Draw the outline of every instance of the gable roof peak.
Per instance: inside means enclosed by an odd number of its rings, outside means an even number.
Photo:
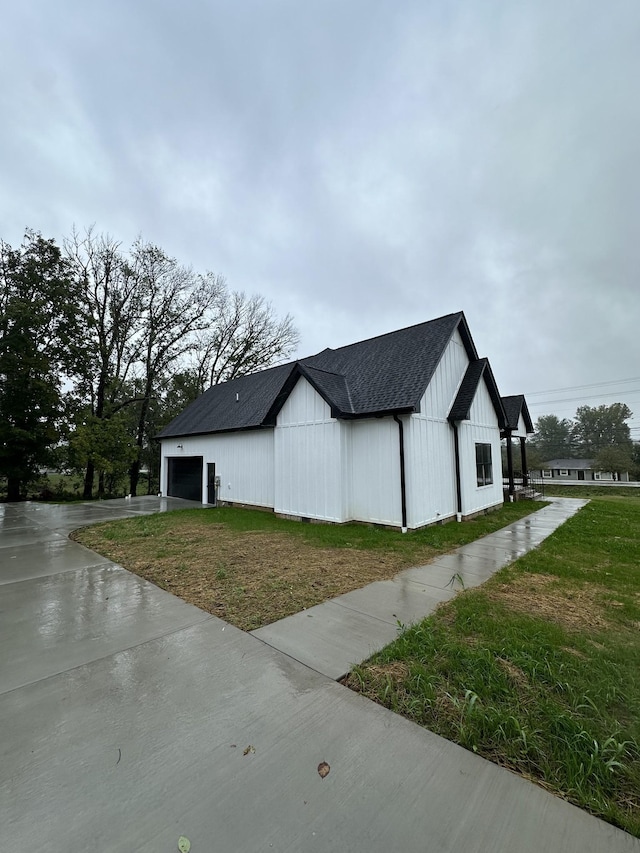
[[[513,395],[502,397],[502,401],[507,417],[506,427],[517,431],[520,417],[522,416],[526,431],[529,435],[535,431],[524,395],[519,395]]]
[[[415,412],[454,334],[458,330],[470,362],[478,358],[464,315],[461,311],[353,343],[336,349],[326,348],[315,355],[252,374],[210,388],[160,433],[160,437],[220,432],[238,429],[255,429],[275,425],[276,416],[302,374],[330,406],[334,417],[370,417],[376,415]],[[240,396],[243,406],[234,405],[229,412],[229,400],[235,401],[238,384],[242,385]]]
[[[501,429],[505,427],[507,420],[506,414],[488,358],[484,357],[470,361],[448,416],[449,422],[458,422],[470,419],[471,408],[481,381],[484,379]]]

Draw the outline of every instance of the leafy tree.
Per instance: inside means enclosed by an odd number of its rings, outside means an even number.
[[[7,480],[8,500],[18,500],[25,485],[37,476],[39,469],[51,462],[53,449],[59,437],[59,426],[63,413],[61,377],[72,369],[79,355],[77,316],[77,292],[67,264],[55,242],[28,230],[22,244],[17,250],[0,240],[0,472]]]
[[[569,458],[573,457],[572,436],[572,425],[569,419],[560,419],[555,415],[544,415],[537,420],[534,435],[530,441],[531,446],[537,454],[537,458],[545,462],[557,458]]]
[[[636,481],[640,480],[640,442],[634,442],[631,453],[632,462],[630,468],[630,477]]]
[[[182,411],[202,393],[200,379],[195,369],[185,369],[171,373],[164,377],[157,401],[157,412],[156,417],[159,428],[167,424]]]
[[[531,471],[540,470],[545,467],[545,462],[549,460],[542,457],[539,451],[535,445],[528,444],[526,451],[527,468]]]
[[[632,445],[629,426],[626,422],[633,415],[626,403],[615,403],[608,406],[602,405],[595,407],[583,406],[577,409],[572,434],[579,455],[584,458],[592,458],[606,448],[617,448],[631,455]]]
[[[600,471],[613,473],[617,475],[619,481],[623,472],[628,472],[633,464],[631,451],[627,448],[616,446],[609,446],[601,449],[596,455],[594,462],[594,468]]]
[[[136,447],[126,420],[121,412],[107,419],[88,415],[77,423],[68,442],[68,466],[84,473],[87,458],[91,457],[97,470],[101,472],[102,478],[101,494],[114,494],[117,486],[127,475],[130,465],[137,454]]]

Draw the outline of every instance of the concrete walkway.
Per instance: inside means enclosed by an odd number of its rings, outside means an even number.
[[[349,672],[352,666],[363,661],[397,637],[400,626],[419,621],[431,613],[438,604],[451,598],[461,589],[479,585],[500,569],[535,547],[588,502],[580,499],[551,499],[552,503],[534,514],[443,556],[424,566],[403,571],[392,580],[373,583],[256,630],[251,633],[271,646],[333,679],[337,679]]]
[[[0,505],[0,849],[52,853],[94,850],[103,853],[175,853],[180,834],[190,838],[192,853],[252,853],[256,851],[360,851],[532,853],[536,851],[640,853],[639,841],[567,804],[534,785],[387,711],[270,646],[179,600],[65,538],[69,529],[101,519],[188,506],[186,502],[150,498],[82,506]],[[322,779],[317,769],[320,761],[330,764],[330,774]]]

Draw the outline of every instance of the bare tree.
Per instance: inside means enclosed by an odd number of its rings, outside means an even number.
[[[201,391],[210,385],[263,368],[291,354],[299,338],[291,317],[277,318],[270,304],[261,297],[229,292],[223,278],[208,272],[202,276],[170,257],[160,248],[139,238],[126,253],[117,241],[90,228],[82,235],[75,231],[65,243],[65,250],[80,288],[83,318],[87,330],[75,382],[75,402],[79,414],[75,444],[79,455],[87,452],[83,496],[90,499],[97,467],[99,495],[104,492],[105,472],[100,449],[123,440],[122,423],[127,422],[130,438],[126,447],[122,445],[121,460],[133,450],[134,456],[129,472],[130,493],[136,494],[144,450],[157,423],[157,404],[168,386],[171,372],[195,376]]]
[[[161,379],[170,367],[196,347],[196,333],[202,333],[212,323],[211,312],[222,299],[225,288],[223,279],[211,273],[199,276],[190,268],[179,265],[175,259],[168,257],[159,247],[137,240],[132,251],[132,264],[141,304],[141,312],[138,335],[139,345],[138,373],[140,394],[136,433],[137,455],[130,468],[130,492],[135,496],[139,479],[141,455],[150,403]]]
[[[139,327],[141,308],[136,278],[133,269],[121,252],[120,245],[108,235],[98,234],[90,226],[82,236],[74,229],[70,238],[64,241],[64,248],[80,287],[86,333],[85,348],[79,359],[79,372],[75,384],[77,400],[84,408],[88,418],[101,421],[113,415],[113,409],[121,403],[121,391],[139,357]],[[90,452],[86,464],[83,495],[85,499],[91,499],[95,472],[94,458]],[[101,478],[99,488],[101,493],[103,485]]]
[[[229,292],[226,288],[218,296],[215,307],[216,312],[211,326],[197,336],[194,358],[200,390],[204,391],[209,386],[260,370],[288,357],[297,347],[299,336],[290,314],[280,319],[276,316],[271,305],[258,295],[248,296],[243,292]]]

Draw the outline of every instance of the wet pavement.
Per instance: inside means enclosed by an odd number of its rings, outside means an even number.
[[[461,589],[479,585],[500,569],[538,545],[587,502],[579,499],[552,499],[551,503],[534,514],[448,554],[440,556],[427,565],[403,571],[391,581],[376,582],[256,630],[251,633],[271,646],[333,679],[339,678],[397,637],[399,627],[418,621],[430,614],[441,602],[450,599]]]
[[[104,853],[175,853],[180,835],[190,838],[192,853],[204,851],[414,851],[523,851],[640,851],[639,841],[571,806],[530,783],[385,710],[257,639],[179,600],[65,538],[68,530],[98,520],[189,506],[188,502],[142,498],[84,506],[0,505],[0,849],[47,853],[94,850]],[[332,607],[387,624],[389,607],[417,619],[427,598],[429,607],[446,593],[447,572],[457,565],[464,577],[480,580],[494,557],[457,555],[430,568],[431,573],[371,586],[361,599],[352,592]],[[533,523],[521,531],[531,542],[548,533],[559,516],[546,514],[550,523]],[[513,553],[508,533],[494,559]],[[321,779],[317,767],[326,760],[330,774]]]

